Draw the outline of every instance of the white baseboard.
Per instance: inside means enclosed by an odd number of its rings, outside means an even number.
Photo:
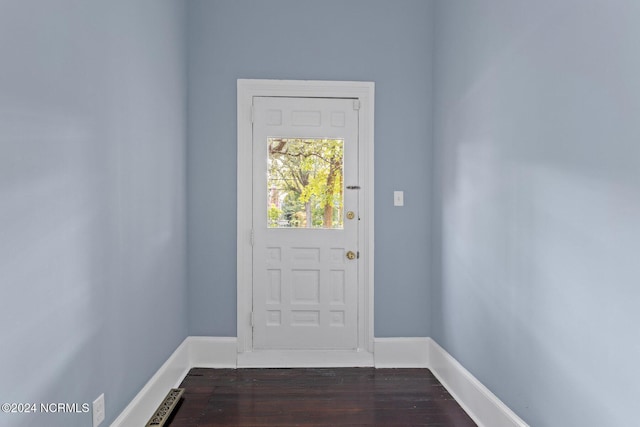
[[[136,427],[145,425],[166,395],[169,389],[178,386],[192,367],[214,368],[261,367],[374,366],[378,368],[429,368],[461,406],[480,427],[530,427],[522,420],[446,351],[430,338],[375,338],[375,355],[367,352],[345,352],[341,355],[335,352],[311,352],[305,356],[302,351],[283,359],[282,352],[237,354],[237,339],[233,337],[187,337],[112,424],[111,427]]]
[[[170,389],[178,386],[191,368],[198,367],[225,368],[236,368],[237,339],[224,337],[187,337],[148,382],[111,425],[111,427],[137,427],[145,425],[156,410]]]
[[[153,376],[111,425],[111,427],[123,427],[144,426],[149,420],[170,389],[176,387],[184,377],[190,367],[188,349],[185,340],[174,352]]]
[[[190,367],[213,368],[236,368],[237,364],[237,338],[233,337],[208,337],[190,336],[184,341],[188,344],[189,353]]]
[[[376,368],[428,368],[429,364],[429,339],[420,337],[411,337],[409,338],[375,338],[374,343],[374,356]]]
[[[429,367],[433,373],[465,411],[480,427],[528,427],[528,424],[521,419],[444,349],[429,337]]]

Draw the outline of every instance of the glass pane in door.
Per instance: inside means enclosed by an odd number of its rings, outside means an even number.
[[[267,140],[268,147],[267,208],[267,223],[269,228],[300,228],[343,229],[343,153],[344,139],[268,137]]]

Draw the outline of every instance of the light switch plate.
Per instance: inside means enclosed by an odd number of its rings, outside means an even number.
[[[394,206],[404,206],[404,192],[402,191],[394,191]]]

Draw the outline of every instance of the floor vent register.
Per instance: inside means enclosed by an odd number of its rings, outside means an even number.
[[[185,390],[184,388],[172,388],[148,422],[145,427],[161,427],[165,425],[182,396]]]

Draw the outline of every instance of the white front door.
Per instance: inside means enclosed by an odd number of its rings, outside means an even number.
[[[358,101],[352,99],[273,97],[253,97],[253,227],[253,311],[253,349],[358,349],[358,344],[358,127]]]

